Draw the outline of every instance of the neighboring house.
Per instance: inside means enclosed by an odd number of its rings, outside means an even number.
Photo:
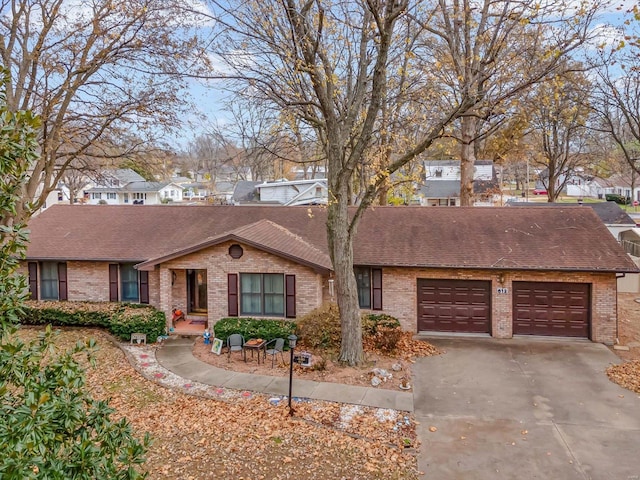
[[[460,160],[435,160],[424,162],[425,180],[418,188],[417,194],[420,198],[421,204],[427,206],[460,206]],[[500,187],[492,161],[477,160],[474,164],[474,178],[473,187],[475,200],[473,205],[480,206],[492,206],[499,202],[500,196]]]
[[[604,194],[613,192],[608,191],[608,186],[606,180],[590,175],[585,174],[581,172],[576,172],[567,179],[566,187],[566,195],[571,197],[584,198],[595,198],[604,199]]]
[[[315,205],[326,204],[328,199],[328,188],[326,179],[296,180],[291,181],[284,179],[278,181],[261,183],[255,186],[261,203],[275,203],[287,206],[310,205]]]
[[[199,200],[203,201],[207,199],[211,194],[211,190],[208,183],[198,182],[184,182],[179,184],[183,189],[183,201],[194,201]]]
[[[235,205],[254,204],[259,202],[258,191],[256,190],[256,186],[263,182],[251,181],[241,181],[236,182],[233,192],[232,196],[231,203]]]
[[[268,182],[261,182],[241,181],[237,182],[233,191],[229,203],[236,205],[259,204],[283,205],[288,206],[313,205],[322,205],[327,203],[328,195],[327,179],[297,180],[291,180],[282,179],[278,181]]]
[[[234,192],[235,184],[234,182],[224,181],[216,181],[213,190],[209,197],[210,202],[216,204],[225,205],[232,204],[233,192]]]
[[[365,211],[353,242],[355,271],[360,309],[397,316],[405,330],[422,333],[473,333],[505,339],[517,335],[541,335],[588,338],[595,342],[613,344],[617,331],[616,276],[640,271],[607,230],[592,209],[583,207],[549,208],[536,206],[517,208],[478,208],[432,209],[420,207],[376,207]],[[223,317],[299,318],[333,298],[333,275],[326,236],[327,208],[318,207],[248,206],[190,206],[131,208],[120,206],[90,206],[56,205],[30,221],[31,239],[23,266],[33,298],[46,300],[127,301],[153,304],[170,318],[172,308],[179,308],[191,315],[203,315],[210,326]]]
[[[69,200],[71,195],[70,190],[67,186],[62,183],[59,183],[56,189],[52,190],[47,196],[47,197],[42,207],[37,211],[40,212],[54,205],[59,204],[68,204],[73,203]],[[74,203],[80,202],[82,201],[82,197],[74,198]]]
[[[304,165],[299,167],[294,168],[293,171],[294,180],[315,179],[326,179],[327,175],[326,168],[321,165]]]
[[[626,175],[616,174],[607,179],[609,190],[605,193],[612,193],[624,196],[629,198],[633,201],[640,202],[640,178],[636,175]]]
[[[183,195],[183,186],[170,182],[148,182],[131,169],[122,169],[108,172],[103,174],[100,181],[94,186],[85,191],[85,195],[88,199],[86,203],[94,205],[98,204],[121,205],[156,205],[165,202],[181,202]]]

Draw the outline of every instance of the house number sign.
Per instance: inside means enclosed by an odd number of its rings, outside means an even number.
[[[500,294],[508,294],[508,288],[504,287],[498,287],[497,289],[497,293]]]

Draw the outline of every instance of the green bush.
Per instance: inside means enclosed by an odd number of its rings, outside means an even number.
[[[0,353],[0,445],[0,478],[10,480],[37,479],[127,479],[132,480],[146,478],[146,474],[139,471],[150,444],[150,437],[137,438],[130,423],[105,401],[93,399],[86,387],[86,374],[80,359],[88,357],[93,363],[96,346],[94,339],[64,350],[59,350],[50,325],[36,339],[26,344],[16,336],[2,335]]]
[[[98,327],[106,328],[109,332],[123,340],[129,340],[132,333],[143,333],[147,335],[147,342],[156,342],[158,336],[165,334],[166,320],[164,313],[148,305],[105,302],[39,302],[31,301],[26,303],[23,314],[20,320],[22,324],[39,325]]]
[[[629,204],[631,203],[631,199],[630,198],[620,194],[605,194],[605,197],[606,201],[613,201],[618,204],[623,205]]]
[[[278,338],[286,338],[296,331],[296,323],[286,320],[227,317],[219,320],[214,326],[215,337],[221,339],[226,342],[227,338],[232,334],[237,333],[242,334],[245,339],[254,338],[261,338],[269,341]]]

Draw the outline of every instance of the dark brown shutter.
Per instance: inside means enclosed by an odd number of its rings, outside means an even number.
[[[285,314],[287,318],[296,318],[296,303],[295,280],[295,275],[285,275],[285,295],[286,299],[285,308]]]
[[[238,274],[228,274],[228,317],[238,317]]]
[[[140,287],[140,303],[145,304],[149,303],[149,271],[139,271]]]
[[[372,310],[382,310],[382,269],[372,268]]]
[[[67,263],[58,263],[58,297],[60,301],[64,301],[68,299],[67,278]]]
[[[109,264],[109,301],[114,302],[118,301],[118,264]]]
[[[29,288],[30,294],[33,301],[38,299],[38,262],[28,262]]]

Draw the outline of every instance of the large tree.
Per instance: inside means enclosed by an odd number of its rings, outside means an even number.
[[[32,163],[37,162],[39,119],[28,111],[8,110],[4,86],[9,81],[6,75],[0,95],[0,217],[11,220],[0,226],[0,446],[0,477],[9,480],[48,478],[54,479],[71,478],[82,480],[101,478],[132,480],[146,477],[136,468],[144,462],[144,454],[150,441],[147,436],[141,443],[134,435],[127,419],[114,420],[111,416],[116,412],[105,401],[96,401],[86,392],[84,372],[79,358],[94,349],[95,341],[80,344],[65,352],[57,351],[51,327],[37,339],[25,344],[16,334],[16,324],[23,312],[23,305],[28,295],[25,278],[17,270],[26,250],[27,234],[23,223],[14,223],[16,210],[22,203],[22,190]]]
[[[473,203],[473,174],[478,140],[490,134],[518,111],[520,101],[532,86],[559,72],[566,63],[562,61],[590,38],[592,21],[600,7],[599,0],[568,6],[564,0],[551,0],[543,3],[514,0],[437,0],[422,7],[426,10],[422,18],[425,27],[430,33],[418,53],[436,59],[436,68],[429,73],[443,85],[443,95],[455,104],[467,98],[473,99],[474,107],[463,115],[449,132],[460,143],[461,175],[461,205],[467,206]]]
[[[537,87],[531,99],[531,136],[539,154],[533,158],[534,163],[540,166],[545,172],[541,179],[547,189],[549,202],[555,202],[567,184],[578,170],[588,166],[589,158],[587,150],[588,133],[587,126],[590,109],[587,99],[591,91],[591,85],[585,76],[576,72],[555,76]]]
[[[342,333],[340,359],[350,364],[363,362],[361,321],[353,265],[353,243],[361,217],[374,200],[389,176],[423,152],[442,134],[444,127],[467,110],[474,100],[465,97],[441,110],[432,110],[436,95],[428,86],[421,84],[420,105],[412,108],[421,109],[420,126],[417,138],[403,146],[369,181],[357,207],[350,212],[355,171],[371,159],[371,149],[387,91],[385,84],[398,72],[390,72],[390,53],[398,46],[397,26],[409,20],[409,12],[415,11],[415,3],[405,0],[275,1],[250,1],[244,3],[212,1],[220,36],[214,48],[230,72],[227,76],[238,81],[237,89],[255,97],[257,101],[269,101],[288,115],[294,116],[313,129],[327,159],[329,192],[327,231],[329,250],[335,274],[336,297],[340,309]]]
[[[621,31],[611,50],[603,48],[595,60],[597,77],[593,94],[592,106],[598,120],[592,123],[592,128],[609,135],[632,170],[640,175],[640,28],[640,13],[637,6],[628,13],[629,17],[626,23],[626,30]]]
[[[188,105],[184,96],[182,73],[186,70],[197,71],[200,64],[192,55],[195,39],[190,29],[196,25],[195,15],[186,10],[190,3],[171,0],[120,0],[85,2],[62,0],[0,0],[0,59],[10,73],[6,99],[10,111],[31,110],[43,118],[39,137],[40,157],[33,165],[23,195],[25,202],[30,201],[37,207],[42,205],[48,193],[63,179],[65,170],[71,166],[77,169],[128,156],[146,149],[169,129],[183,125]],[[28,216],[28,209],[19,204],[16,214],[19,219]]]

